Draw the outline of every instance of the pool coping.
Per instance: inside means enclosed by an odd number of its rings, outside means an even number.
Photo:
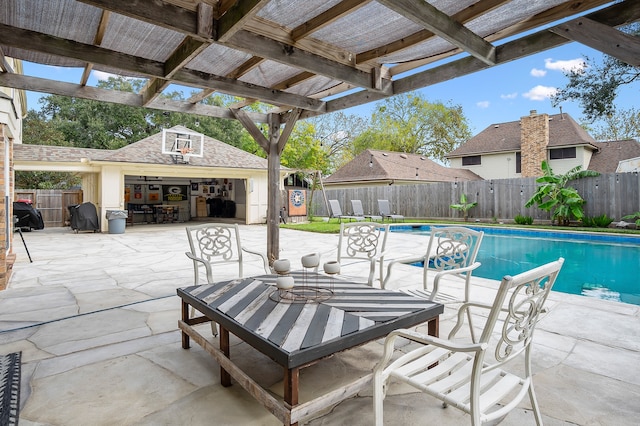
[[[640,235],[619,234],[602,232],[597,233],[585,231],[534,229],[515,227],[504,228],[500,227],[472,225],[468,224],[433,224],[433,225],[422,223],[397,223],[390,226],[390,231],[400,231],[404,229],[427,228],[428,230],[432,226],[438,227],[451,226],[456,226],[463,227],[484,232],[491,235],[514,234],[525,236],[546,237],[563,239],[564,237],[571,236],[571,239],[583,241],[617,243],[626,243],[636,245],[640,245]]]

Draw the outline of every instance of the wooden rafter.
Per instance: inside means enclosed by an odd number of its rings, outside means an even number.
[[[318,30],[330,24],[341,17],[371,2],[371,0],[345,0],[340,3],[332,7],[326,11],[316,16],[300,25],[291,31],[291,38],[295,41],[306,37],[313,32]]]
[[[103,10],[96,34],[94,40],[94,45],[99,46],[102,44],[102,40],[104,36],[110,16],[110,12]],[[83,86],[87,84],[90,74],[93,68],[93,63],[87,63],[84,68],[80,83]]]
[[[473,57],[467,57],[462,59],[429,69],[395,81],[393,90],[395,94],[408,92],[479,71],[491,66]],[[570,41],[566,37],[559,36],[550,30],[544,30],[503,44],[496,48],[496,65],[502,64],[562,45]],[[619,3],[590,14],[586,18],[612,27],[626,25],[640,19],[640,3],[636,3],[632,6],[628,4]],[[380,94],[362,91],[327,102],[326,112],[333,112],[379,100],[385,98]],[[304,117],[315,115],[307,112]]]
[[[378,0],[378,2],[431,31],[446,40],[471,54],[473,56],[490,65],[495,64],[495,47],[476,34],[469,30],[464,26],[427,2],[417,2],[413,0]]]
[[[636,52],[640,52],[640,37],[627,34],[603,24],[594,21],[587,18],[579,18],[557,26],[551,29],[551,31],[561,36],[581,43],[603,52],[624,62],[636,67],[640,66],[640,56]]]
[[[556,19],[562,19],[575,14],[586,11],[603,4],[608,0],[575,0],[570,3],[557,6],[535,15],[500,31],[486,37],[486,41],[496,41],[537,27],[548,21],[550,16]],[[395,76],[414,69],[454,55],[462,51],[457,48],[450,51],[431,57],[403,63],[396,66],[391,69],[391,74]],[[474,5],[451,17],[464,24],[478,16],[469,14],[474,12],[476,7],[485,7],[489,10],[499,6],[492,3],[505,3],[504,0],[484,0]],[[357,60],[369,60],[372,58],[362,57],[359,55]],[[418,36],[413,45],[427,39],[419,40]],[[466,10],[468,14],[466,19],[462,15]],[[383,56],[382,52],[377,52],[379,56]],[[425,32],[432,34],[428,37],[434,37],[433,33]],[[405,49],[404,47],[397,50]],[[421,35],[426,36],[426,33]]]
[[[1,47],[0,48],[0,71],[4,73],[12,73],[14,72],[11,66],[8,62]]]
[[[4,45],[86,61],[111,67],[116,63],[120,69],[131,73],[163,78],[165,72],[163,63],[101,48],[95,46],[63,39],[32,31],[0,24],[0,37]],[[318,111],[324,108],[324,103],[310,98],[265,88],[222,77],[214,76],[191,70],[180,69],[173,75],[173,80],[188,85],[214,89],[237,96],[262,99],[277,104],[285,104],[306,109]]]
[[[143,97],[143,104],[146,105],[157,97],[171,82],[170,80],[175,73],[207,47],[208,45],[201,41],[186,36],[182,43],[177,47],[164,64],[164,72],[162,78],[153,78],[149,80],[145,86],[140,90]]]
[[[218,19],[217,24],[216,38],[218,42],[225,42],[235,35],[239,31],[243,28],[244,24],[253,18],[266,3],[268,3],[268,0],[238,0],[232,7],[227,10],[225,14]]]

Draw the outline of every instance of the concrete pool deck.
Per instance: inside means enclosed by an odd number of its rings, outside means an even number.
[[[23,351],[20,425],[206,425],[275,425],[279,422],[238,386],[223,388],[219,383],[218,365],[199,345],[183,351],[177,326],[181,305],[175,290],[193,283],[192,265],[183,253],[189,248],[183,224],[128,226],[124,234],[74,233],[68,228],[53,228],[23,234],[34,263],[30,263],[18,234],[13,241],[17,259],[8,289],[0,293],[0,353]],[[548,305],[553,309],[539,324],[534,343],[534,383],[546,425],[636,425],[640,410],[640,306],[605,301],[553,292]],[[379,359],[382,345],[377,341],[330,357],[301,371],[301,401],[343,381],[367,374]],[[398,385],[392,387],[385,401],[385,414],[388,424],[467,424],[469,419],[454,408],[442,409],[437,401]],[[251,370],[255,380],[275,394],[282,393],[282,368],[240,341],[232,339],[232,357]],[[308,425],[370,425],[373,420],[371,394],[369,390],[343,402],[322,416],[307,420]],[[288,229],[280,229],[281,258],[288,258],[297,266],[301,255],[311,252],[329,253],[337,244],[337,235],[312,234]],[[394,252],[404,253],[426,247],[425,238],[398,233],[389,237],[388,245]],[[266,226],[240,225],[244,246],[266,251]],[[535,424],[527,399],[500,424],[507,425]],[[475,278],[474,298],[491,299],[496,281]],[[415,270],[398,267],[396,281],[408,286],[417,285]],[[453,324],[454,308],[447,308],[441,322],[441,336],[445,337]],[[247,258],[246,277],[261,272],[259,259]],[[364,266],[348,274],[366,276]],[[231,278],[237,269],[231,267],[227,276],[220,274],[220,279]]]

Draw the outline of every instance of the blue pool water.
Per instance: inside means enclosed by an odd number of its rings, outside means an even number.
[[[470,228],[486,231],[477,258],[483,265],[474,271],[475,276],[499,280],[505,275],[514,275],[560,257],[565,257],[565,263],[554,286],[555,291],[623,302],[640,305],[640,238],[635,236],[592,234],[578,234],[548,231],[535,231],[471,226]],[[396,231],[429,234],[429,226],[413,227],[400,227]]]

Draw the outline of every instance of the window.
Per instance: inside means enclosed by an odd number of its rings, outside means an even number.
[[[570,147],[568,148],[551,149],[550,151],[549,158],[552,160],[561,159],[576,158],[576,148],[574,147]]]
[[[463,157],[462,160],[462,165],[465,166],[477,165],[481,165],[481,156],[477,155],[479,156],[473,156]]]
[[[515,164],[516,169],[516,173],[521,173],[521,152],[516,152],[516,166]]]

